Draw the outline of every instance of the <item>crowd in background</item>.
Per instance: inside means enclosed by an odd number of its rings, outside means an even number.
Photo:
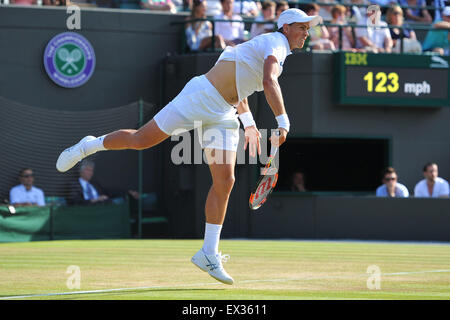
[[[187,44],[190,51],[201,51],[214,48],[220,49],[243,42],[263,33],[273,31],[279,14],[290,7],[300,8],[309,15],[321,15],[325,24],[312,28],[304,50],[340,50],[358,52],[397,52],[417,53],[432,52],[442,55],[449,55],[450,6],[448,0],[327,0],[303,2],[288,1],[207,0],[0,0],[4,3],[22,5],[64,6],[74,4],[78,6],[165,11],[173,13],[191,12],[186,25],[186,34]],[[212,22],[202,21],[192,22],[193,19],[205,19],[212,18],[216,20],[233,20],[229,22],[218,21],[214,25],[214,40],[212,39],[213,29]],[[381,9],[380,22],[374,25],[378,14],[370,5],[378,5]],[[432,30],[422,32],[419,38],[413,28],[424,30],[420,27],[431,27]]]

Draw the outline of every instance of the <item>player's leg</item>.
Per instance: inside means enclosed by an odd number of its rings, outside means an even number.
[[[110,150],[120,150],[129,149],[140,150],[148,148],[158,144],[168,138],[170,136],[160,129],[154,119],[153,119],[137,130],[129,129],[122,129],[102,136],[97,138],[93,136],[86,136],[77,144],[64,150],[58,158],[56,165],[57,171],[64,172],[69,170],[84,158],[99,151]]]
[[[149,148],[155,146],[169,137],[170,136],[160,129],[154,119],[152,119],[138,130],[126,129],[118,130],[106,135],[103,140],[103,145],[106,150],[118,150],[129,149],[140,150]],[[89,141],[86,146],[89,147],[90,143]]]
[[[205,152],[209,166],[212,178],[212,185],[209,190],[205,206],[205,213],[206,219],[204,241],[203,247],[192,258],[193,263],[216,279],[226,284],[233,284],[234,280],[224,269],[222,264],[222,260],[226,261],[226,256],[222,256],[218,249],[222,227],[225,217],[229,199],[235,180],[234,172],[236,159],[236,152],[234,151],[215,149],[205,149]]]

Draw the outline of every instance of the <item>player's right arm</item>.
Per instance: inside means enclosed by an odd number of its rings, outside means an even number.
[[[270,139],[272,144],[279,146],[285,142],[286,138],[289,128],[284,124],[280,123],[279,119],[287,119],[287,116],[280,86],[278,82],[279,68],[278,64],[278,60],[273,56],[269,55],[266,59],[264,63],[263,73],[263,83],[265,96],[267,101],[279,123],[280,137],[272,135]]]

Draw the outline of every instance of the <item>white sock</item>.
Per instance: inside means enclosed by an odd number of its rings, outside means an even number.
[[[205,228],[204,243],[202,249],[205,254],[209,255],[218,253],[218,249],[222,225],[212,224],[207,223],[205,224]]]
[[[99,151],[101,151],[106,150],[106,149],[103,144],[103,141],[106,135],[104,135],[102,136],[97,138],[86,142],[84,144],[84,149],[86,156],[90,155]]]

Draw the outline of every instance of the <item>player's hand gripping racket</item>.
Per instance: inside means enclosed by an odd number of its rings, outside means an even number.
[[[272,145],[270,153],[269,158],[265,166],[261,171],[260,176],[256,185],[250,196],[249,203],[249,207],[253,210],[260,208],[266,201],[269,195],[270,195],[274,188],[278,179],[278,170],[274,164],[274,159],[279,148]],[[279,130],[275,133],[279,136]]]

